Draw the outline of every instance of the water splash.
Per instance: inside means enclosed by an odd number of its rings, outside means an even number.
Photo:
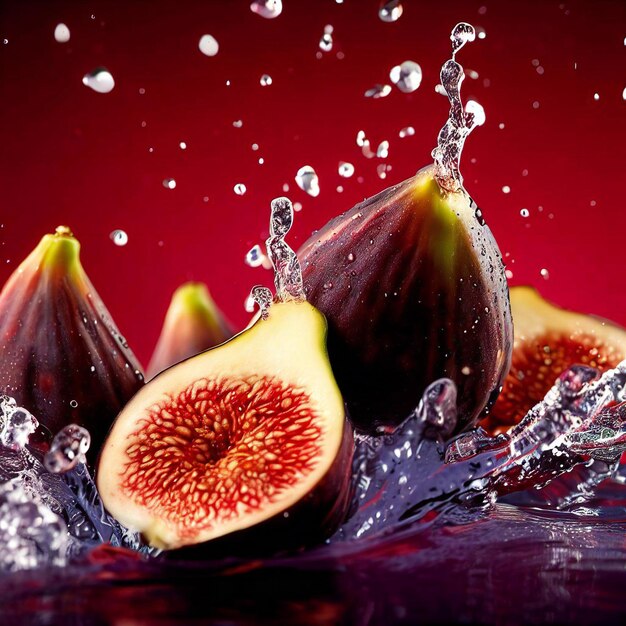
[[[468,42],[474,41],[476,36],[474,27],[469,24],[462,22],[455,26],[450,37],[452,42],[452,58],[444,63],[440,75],[441,84],[450,102],[450,108],[449,117],[439,133],[437,146],[432,152],[435,164],[435,177],[443,192],[456,192],[461,189],[463,180],[460,171],[460,159],[464,143],[467,137],[476,126],[484,122],[484,110],[475,102],[464,109],[460,94],[461,85],[465,75],[462,66],[455,60],[457,52]]]
[[[252,312],[255,303],[258,307],[261,314],[261,318],[265,320],[268,318],[270,309],[273,299],[271,291],[269,288],[262,286],[256,286],[252,288],[249,299],[252,303],[252,309],[248,312]]]
[[[0,410],[1,426],[0,443],[4,446],[12,450],[17,451],[25,449],[31,435],[37,430],[39,423],[37,419],[29,412],[25,409],[16,406],[15,401],[7,396],[0,396]]]
[[[89,449],[91,442],[91,437],[89,432],[84,428],[75,424],[70,424],[57,433],[52,442],[49,450],[44,457],[44,465],[47,470],[52,473],[65,473],[75,468],[80,463],[86,463],[85,454]]]
[[[283,239],[292,227],[294,213],[291,201],[285,197],[278,197],[271,202],[270,236],[266,242],[268,255],[275,269],[275,276],[276,296],[279,301],[304,301],[305,299],[301,268],[296,254],[293,250]]]

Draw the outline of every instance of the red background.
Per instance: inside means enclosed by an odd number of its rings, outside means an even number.
[[[252,284],[271,281],[270,273],[243,265],[246,250],[266,237],[270,199],[284,193],[303,205],[289,239],[294,247],[334,215],[384,187],[407,178],[426,163],[448,109],[447,100],[434,92],[441,64],[449,57],[451,27],[462,19],[485,29],[487,37],[465,47],[457,60],[480,74],[478,79],[465,78],[463,93],[484,105],[488,120],[467,141],[462,166],[466,184],[496,235],[515,284],[531,283],[559,304],[626,322],[626,294],[622,277],[626,238],[623,194],[625,129],[624,120],[626,5],[623,1],[404,1],[404,15],[395,24],[379,21],[377,0],[284,0],[283,14],[271,21],[250,12],[249,0],[147,1],[120,2],[4,0],[0,4],[0,281],[4,281],[45,232],[67,223],[82,243],[82,262],[119,326],[142,361],[148,360],[172,292],[183,280],[205,280],[222,308],[239,327],[248,319],[242,305]],[[394,89],[386,99],[365,99],[364,90],[387,80],[391,67],[409,58],[421,64],[424,77],[421,87],[411,95]],[[374,144],[389,139],[391,170],[384,181],[375,172],[382,160],[364,158],[354,140],[362,128]],[[98,94],[81,84],[83,74],[102,65],[113,74],[117,85],[110,94]],[[294,185],[294,173],[304,164],[313,165],[320,177],[321,195],[312,199]],[[326,24],[334,25],[334,49],[317,59],[318,43]],[[199,52],[198,41],[207,32],[221,44],[218,55],[210,59]],[[52,32],[59,21],[68,24],[72,37],[67,44],[56,43]],[[115,247],[108,234],[118,227],[130,235],[126,247]],[[336,173],[339,160],[353,162],[357,173],[344,180]],[[398,130],[413,125],[417,135],[400,140]],[[241,181],[249,188],[245,196],[234,195],[233,186]],[[258,78],[267,72],[274,84],[261,88]],[[172,191],[161,184],[169,176],[178,182]],[[532,59],[537,59],[545,73],[539,74]]]

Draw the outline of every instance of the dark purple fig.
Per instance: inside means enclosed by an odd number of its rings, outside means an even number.
[[[92,438],[91,459],[95,457],[115,416],[131,397],[144,384],[141,368],[84,271],[79,259],[80,245],[67,227],[59,227],[54,234],[45,235],[37,246],[10,277],[0,293],[0,389],[30,411],[54,434],[66,425],[73,423],[88,428]]]
[[[414,409],[428,384],[441,377],[451,378],[458,386],[459,429],[474,423],[496,397],[509,368],[512,344],[512,323],[504,267],[497,245],[477,206],[463,189],[443,194],[429,166],[407,180],[363,202],[328,223],[305,243],[299,252],[308,300],[326,315],[329,323],[329,351],[336,378],[348,405],[350,416],[358,427],[371,431],[382,426],[396,426]]]
[[[168,367],[226,341],[234,334],[229,324],[212,298],[205,284],[190,282],[179,287],[174,293],[168,309],[162,330],[148,368],[148,377],[151,378]]]

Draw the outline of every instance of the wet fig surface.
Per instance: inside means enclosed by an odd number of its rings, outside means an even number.
[[[433,175],[433,168],[425,168],[412,178],[386,190],[337,217],[311,236],[299,251],[307,298],[326,315],[329,323],[329,351],[334,370],[352,419],[360,427],[371,431],[381,425],[398,425],[416,406],[427,385],[437,378],[449,377],[457,384],[459,403],[459,429],[474,422],[496,396],[508,370],[512,340],[512,327],[504,268],[497,246],[476,205],[463,189],[443,194]]]
[[[94,459],[114,418],[127,401],[144,383],[141,368],[83,269],[79,257],[80,245],[67,227],[59,227],[54,234],[45,235],[37,246],[9,278],[0,294],[0,391],[14,398],[19,404],[38,416],[39,421],[53,434],[71,423],[88,428],[93,442],[89,458]]]

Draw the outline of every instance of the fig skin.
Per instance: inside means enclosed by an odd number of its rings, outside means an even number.
[[[308,303],[292,300],[274,303],[267,314],[227,342],[165,370],[146,385],[121,412],[111,430],[99,460],[97,483],[105,507],[126,526],[141,533],[152,546],[166,550],[181,550],[177,554],[246,555],[268,554],[310,545],[331,534],[344,519],[349,505],[353,438],[341,395],[334,379],[326,350],[326,321],[322,314]]]
[[[144,383],[141,367],[118,330],[82,267],[79,257],[80,244],[66,227],[59,227],[55,234],[45,235],[37,246],[9,278],[0,293],[0,389],[30,411],[53,434],[68,424],[77,424],[90,430],[92,444],[87,456],[90,461],[94,460],[117,413]]]
[[[328,317],[329,329],[329,352],[335,375],[348,406],[349,415],[357,427],[367,431],[398,426],[417,405],[426,386],[437,378],[450,377],[458,387],[459,413],[458,431],[473,424],[495,399],[509,367],[512,344],[512,324],[504,266],[497,245],[478,208],[464,190],[443,195],[428,166],[413,177],[361,203],[331,221],[307,241],[299,251],[307,299]]]
[[[148,379],[152,378],[160,372],[175,364],[199,353],[222,343],[232,337],[234,333],[231,326],[215,303],[205,283],[188,282],[180,286],[174,293],[166,315],[163,327],[147,370]]]
[[[501,393],[490,413],[481,423],[482,427],[494,434],[505,432],[520,421],[533,406],[542,400],[562,372],[574,364],[580,364],[596,368],[602,372],[614,367],[626,357],[626,330],[610,321],[564,309],[544,299],[535,288],[528,286],[511,287],[511,304],[515,334],[511,365]]]

